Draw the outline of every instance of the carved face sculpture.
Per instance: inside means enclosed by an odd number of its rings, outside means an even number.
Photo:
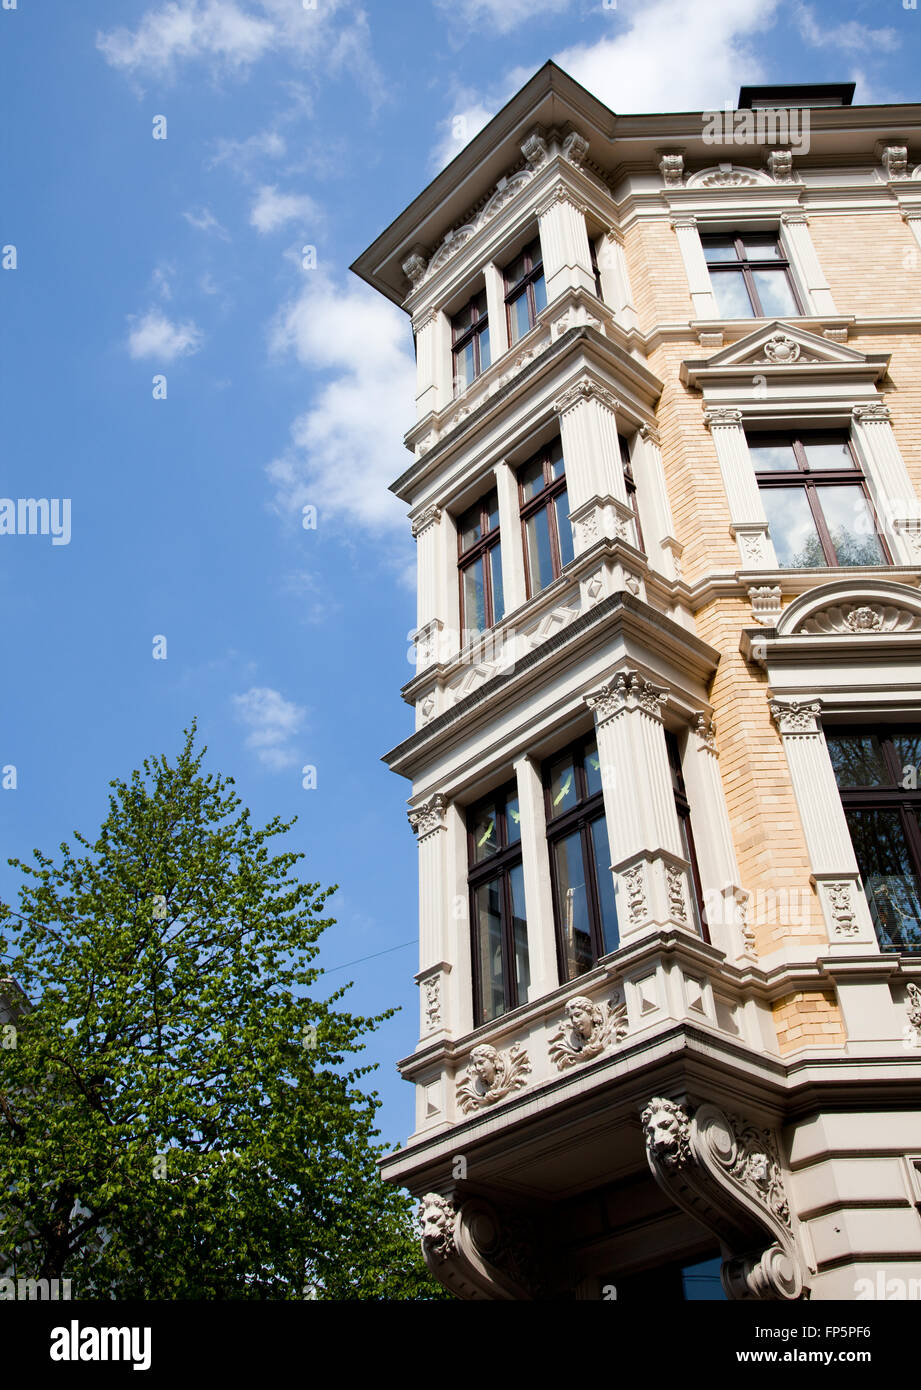
[[[669,1166],[674,1166],[680,1159],[687,1146],[686,1117],[674,1103],[663,1098],[655,1098],[647,1107],[642,1117],[648,1151]]]
[[[422,1248],[443,1258],[449,1249],[454,1212],[447,1200],[439,1194],[431,1193],[422,1198],[419,1209],[422,1229]]]
[[[768,1185],[770,1177],[770,1163],[766,1154],[759,1152],[750,1155],[748,1162],[748,1174],[751,1180],[759,1187],[764,1187]]]
[[[567,1002],[566,1009],[570,1023],[578,1041],[582,1043],[590,1039],[594,1028],[593,1011],[593,1006],[590,1000],[583,996],[578,996]]]
[[[492,1086],[496,1080],[497,1068],[497,1052],[491,1045],[481,1045],[474,1048],[471,1054],[471,1068],[486,1089]]]

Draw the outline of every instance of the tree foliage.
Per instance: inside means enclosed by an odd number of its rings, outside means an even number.
[[[32,863],[10,860],[22,874],[17,911],[0,903],[0,973],[15,981],[30,1001],[16,1022],[15,1047],[0,1048],[0,1267],[17,1276],[72,1279],[73,1297],[170,1299],[429,1298],[442,1296],[420,1260],[408,1199],[381,1183],[377,1171],[376,1097],[357,1085],[371,1068],[356,1061],[367,1033],[394,1011],[363,1018],[338,1007],[347,985],[324,1000],[312,997],[319,937],[333,922],[324,915],[331,890],[299,881],[292,871],[303,855],[272,844],[295,824],[277,819],[256,830],[228,778],[204,773],[193,726],[175,763],[153,757],[125,781],[112,781],[108,813],[93,843],[78,833],[55,860],[35,850]]]

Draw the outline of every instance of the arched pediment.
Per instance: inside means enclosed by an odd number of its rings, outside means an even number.
[[[774,181],[764,171],[727,164],[721,164],[695,172],[687,181],[687,188],[749,187],[759,185],[773,185]]]
[[[795,599],[783,612],[777,623],[777,636],[871,636],[894,633],[921,633],[921,591],[896,582],[855,578],[836,581],[811,590]]]

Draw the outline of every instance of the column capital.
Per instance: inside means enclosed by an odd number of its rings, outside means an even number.
[[[711,430],[722,427],[740,427],[742,423],[742,412],[739,408],[716,407],[704,411],[704,423],[707,429]]]
[[[435,794],[429,800],[414,808],[410,808],[407,812],[409,822],[420,843],[430,835],[445,828],[445,815],[447,803],[446,798],[439,794]]]
[[[415,540],[431,525],[439,523],[441,518],[441,508],[434,504],[427,507],[411,521],[412,536]]]
[[[780,218],[781,224],[785,226],[795,225],[802,226],[808,226],[808,218],[805,212],[799,208],[781,213]]]
[[[583,377],[569,387],[553,401],[553,411],[560,415],[591,399],[595,399],[613,413],[617,413],[622,404],[607,389],[588,377]]]
[[[639,426],[638,432],[642,441],[658,446],[660,442],[660,437],[656,426],[648,423],[644,423]]]
[[[697,740],[699,751],[708,751],[716,754],[716,724],[713,718],[701,713],[696,716],[693,726],[693,733]]]
[[[674,230],[693,230],[697,228],[698,224],[698,220],[696,216],[692,214],[675,215],[671,219],[671,225]]]
[[[781,735],[816,734],[820,732],[820,720],[823,703],[819,700],[803,701],[780,699],[771,699],[770,704],[771,717],[776,724]]]
[[[901,217],[906,223],[916,221],[921,221],[921,205],[903,207],[901,210]]]
[[[439,311],[436,307],[430,306],[413,318],[413,330],[417,335],[434,323],[438,317]]]
[[[580,200],[562,181],[554,186],[537,209],[538,218],[545,217],[557,204],[568,204],[576,211],[584,215],[587,211],[587,205]]]
[[[645,679],[634,671],[626,670],[617,673],[609,682],[586,694],[583,698],[595,715],[596,724],[602,725],[625,711],[631,712],[638,709],[657,720],[662,721],[662,711],[668,699],[668,693]]]
[[[851,413],[854,421],[859,424],[870,423],[883,423],[891,421],[891,413],[887,405],[882,401],[854,406]]]

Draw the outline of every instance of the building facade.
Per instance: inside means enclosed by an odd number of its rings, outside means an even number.
[[[409,820],[419,842],[420,1042],[399,1068],[417,1092],[415,1132],[383,1170],[422,1199],[424,1251],[432,1271],[461,1297],[475,1299],[691,1298],[694,1272],[719,1269],[725,1298],[862,1299],[894,1279],[921,1292],[921,172],[921,106],[852,107],[848,89],[743,90],[738,112],[618,116],[548,63],[356,262],[354,270],[411,315],[418,365],[417,420],[405,438],[413,460],[392,488],[407,504],[419,560],[415,673],[403,691],[415,728],[385,759],[411,785]]]

